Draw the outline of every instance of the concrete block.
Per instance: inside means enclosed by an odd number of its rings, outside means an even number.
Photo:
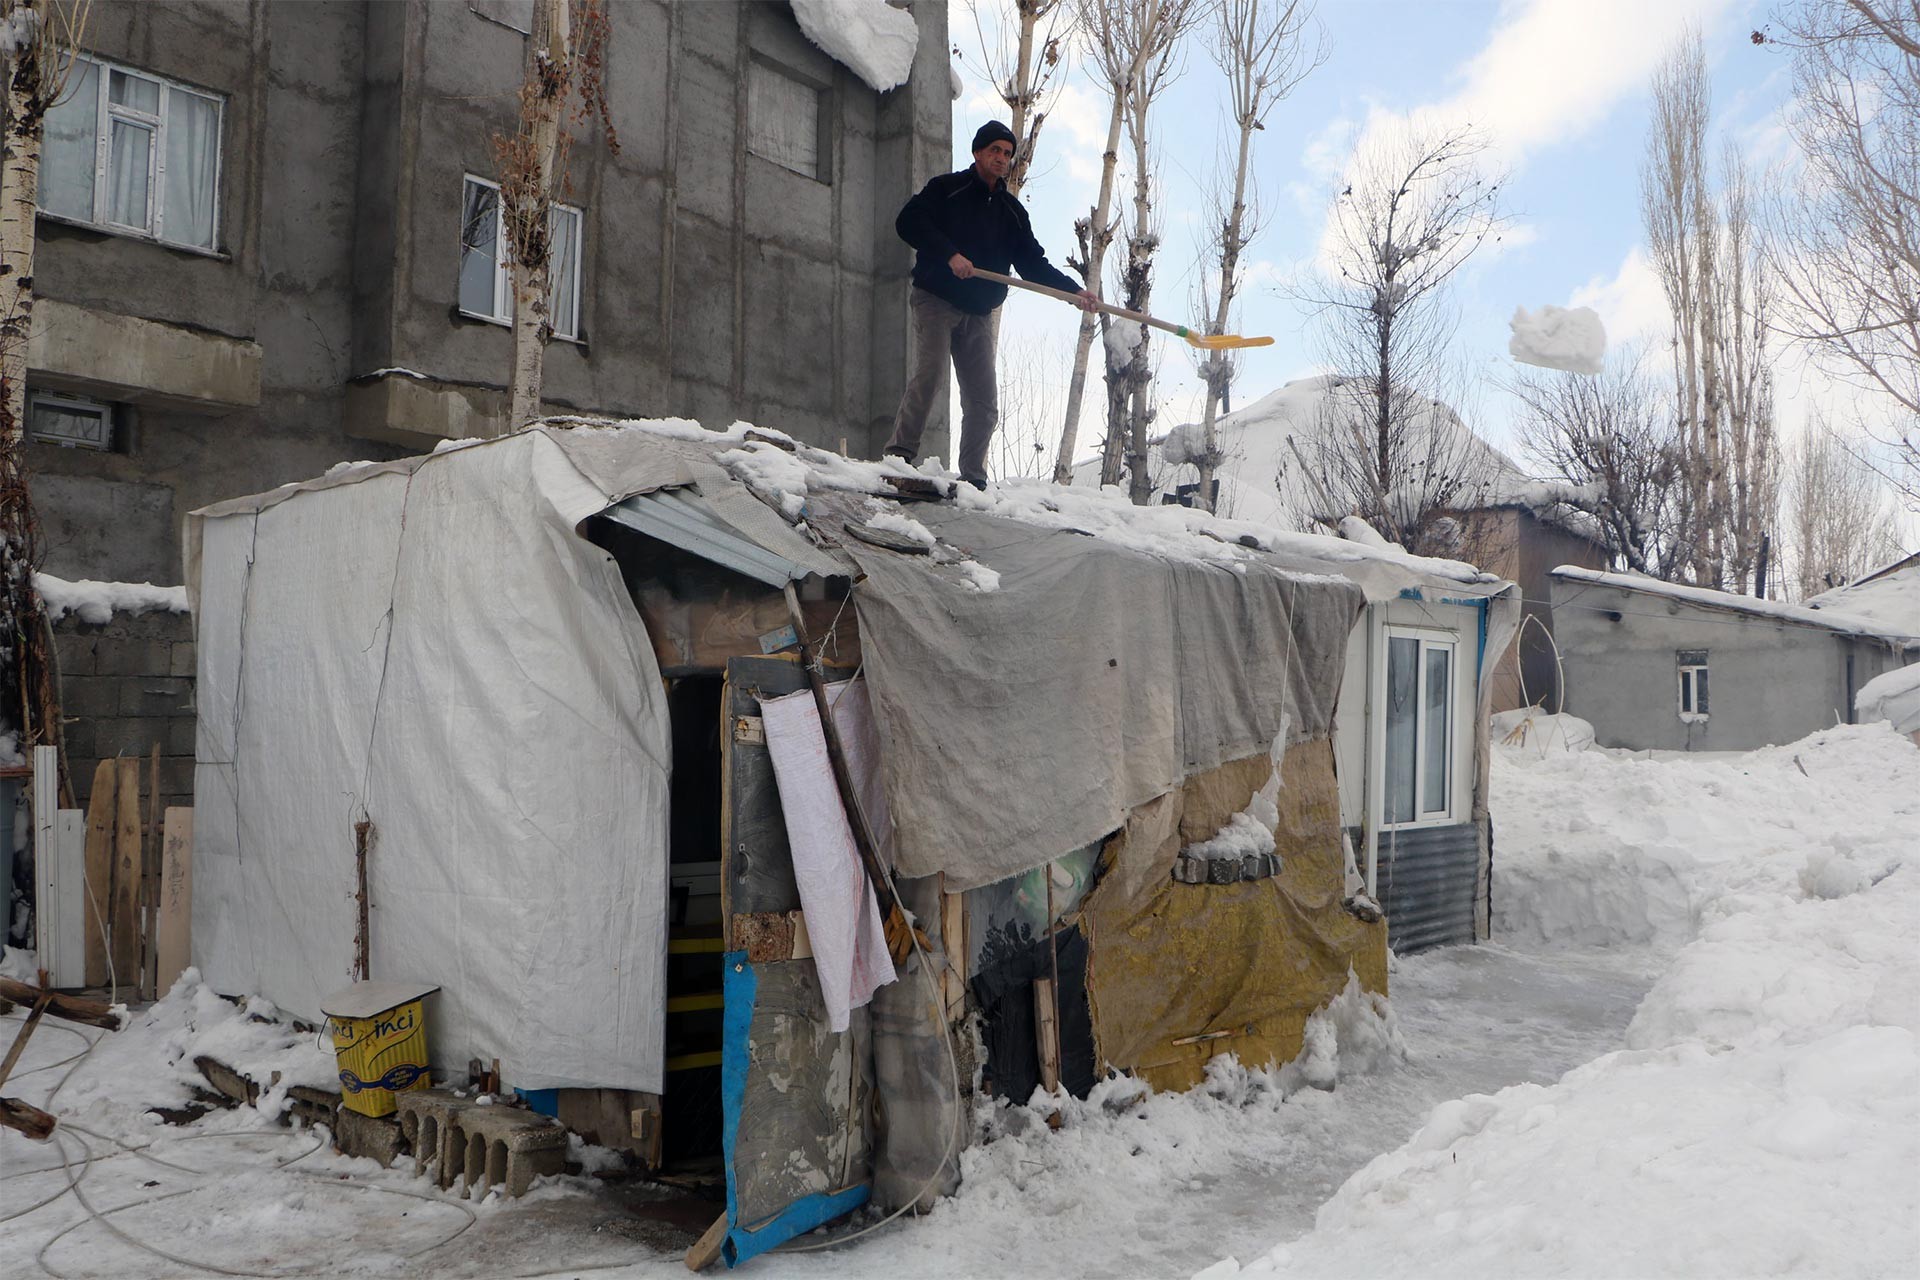
[[[173,717],[192,707],[193,681],[171,677],[140,675],[121,678],[118,712],[124,716],[158,716]]]
[[[63,744],[75,787],[81,790],[83,799],[90,790],[93,767],[97,762],[95,721],[91,718],[81,717],[64,724],[62,734]],[[85,778],[81,777],[83,763],[85,767]]]
[[[121,638],[108,635],[101,638],[96,645],[97,672],[102,675],[152,676],[165,677],[170,668],[170,646],[166,641],[145,637],[130,636]]]
[[[334,1146],[347,1155],[373,1159],[383,1167],[391,1167],[396,1159],[410,1150],[397,1116],[371,1117],[341,1107],[334,1118]]]
[[[197,674],[197,653],[196,646],[192,641],[174,643],[170,650],[169,674],[174,677],[193,679]]]
[[[79,717],[111,716],[120,713],[121,678],[87,675],[67,675],[62,681],[60,693],[61,710],[66,716]]]
[[[166,737],[162,744],[162,750],[168,756],[177,756],[191,758],[195,755],[197,738],[197,721],[193,716],[179,715],[169,718]]]
[[[295,1085],[288,1088],[286,1114],[296,1117],[311,1125],[325,1124],[330,1127],[334,1125],[336,1113],[340,1110],[340,1095],[336,1092]]]
[[[195,761],[191,754],[184,756],[163,756],[160,763],[160,790],[163,795],[191,795],[193,790]]]
[[[535,1178],[564,1170],[567,1130],[556,1120],[519,1107],[500,1105],[483,1106],[442,1089],[407,1092],[396,1096],[401,1130],[413,1149],[416,1173],[424,1177],[431,1171],[439,1186],[447,1189],[464,1177],[463,1195],[473,1198],[501,1185],[509,1197],[523,1196]]]
[[[93,674],[96,670],[95,646],[98,638],[97,633],[67,630],[55,625],[55,651],[62,678]]]
[[[128,755],[144,757],[151,753],[154,746],[163,741],[166,731],[166,719],[159,717],[133,717],[118,716],[97,718],[92,722],[95,731],[94,754],[100,758]]]

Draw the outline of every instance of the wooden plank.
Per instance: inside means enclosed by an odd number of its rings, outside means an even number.
[[[161,871],[161,810],[159,786],[160,747],[157,742],[152,748],[148,777],[142,863],[142,969],[141,996],[149,1000],[155,998],[157,970],[157,917]]]
[[[161,995],[168,991],[190,962],[192,885],[191,872],[193,813],[192,807],[167,807],[163,823],[161,889],[156,931],[157,947],[156,989]]]
[[[718,1050],[686,1054],[667,1058],[664,1063],[664,1071],[668,1073],[717,1066],[721,1064],[722,1052]]]
[[[1058,1028],[1058,1013],[1053,979],[1041,978],[1033,982],[1036,1039],[1042,1085],[1050,1093],[1057,1091],[1060,1077],[1060,1050]]]
[[[941,978],[947,1018],[950,1024],[959,1022],[963,1014],[966,986],[966,968],[969,952],[966,931],[965,897],[963,893],[948,893],[944,891],[944,873],[941,873],[941,940],[947,963]]]
[[[114,837],[112,906],[110,916],[111,956],[115,985],[131,992],[138,988],[140,976],[139,892],[141,863],[140,760],[125,756],[118,760],[117,815]]]
[[[0,1127],[14,1129],[35,1140],[44,1140],[52,1134],[57,1122],[54,1116],[38,1108],[16,1099],[0,1098]]]
[[[723,938],[696,937],[670,939],[668,949],[670,954],[697,954],[722,953],[727,949]]]
[[[668,997],[666,1001],[666,1013],[671,1014],[716,1010],[724,1008],[724,995],[719,992],[711,992]]]
[[[4,1086],[26,1045],[44,1015],[52,997],[52,992],[43,992],[33,1003],[32,1010],[19,1031],[4,1058],[0,1060],[0,1086]]]
[[[111,1031],[120,1030],[120,1019],[105,1002],[54,992],[48,1001],[48,1011],[54,1016]],[[31,1005],[47,994],[42,988],[0,976],[0,997],[22,1004]]]
[[[698,1273],[710,1266],[717,1260],[729,1229],[729,1217],[723,1212],[716,1220],[688,1250],[685,1259],[685,1265],[690,1271]]]
[[[85,854],[86,917],[85,922],[85,983],[91,987],[105,986],[109,979],[108,919],[110,914],[113,854],[113,831],[116,818],[118,769],[115,760],[107,759],[99,762],[94,776],[88,812]]]

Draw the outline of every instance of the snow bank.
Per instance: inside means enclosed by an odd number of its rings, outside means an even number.
[[[1863,721],[1888,720],[1896,732],[1906,734],[1920,732],[1920,662],[1883,673],[1869,682],[1858,691],[1855,702],[1856,710]]]
[[[1313,1232],[1240,1266],[1231,1258],[1202,1273],[1209,1276],[1480,1276],[1905,1275],[1920,1242],[1920,970],[1920,855],[1911,836],[1920,820],[1920,751],[1882,726],[1856,726],[1719,763],[1645,762],[1596,751],[1534,759],[1504,751],[1495,762],[1496,890],[1518,872],[1534,879],[1507,893],[1501,922],[1522,916],[1558,945],[1577,937],[1538,878],[1553,869],[1580,894],[1605,881],[1649,880],[1644,898],[1682,896],[1704,923],[1643,1001],[1622,1049],[1544,1085],[1527,1084],[1439,1105],[1409,1143],[1370,1162],[1320,1209]]]
[[[808,39],[831,57],[854,72],[874,90],[884,92],[907,82],[918,42],[918,29],[911,13],[891,7],[885,0],[791,0],[792,9],[801,29]]]
[[[57,621],[71,612],[89,624],[105,624],[116,612],[137,615],[152,611],[188,612],[189,606],[185,586],[157,587],[149,582],[127,583],[86,580],[68,581],[46,573],[35,573],[35,584],[46,606],[50,620]]]
[[[1509,355],[1522,363],[1552,369],[1585,374],[1601,373],[1606,343],[1604,328],[1598,315],[1592,308],[1580,307],[1567,309],[1545,304],[1536,313],[1519,306],[1510,322]]]

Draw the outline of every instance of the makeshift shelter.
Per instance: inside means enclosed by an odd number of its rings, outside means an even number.
[[[1490,584],[1469,569],[1436,599],[1430,572],[1395,553],[1041,485],[911,505],[895,499],[939,486],[895,464],[861,464],[766,433],[655,423],[557,425],[396,462],[339,467],[325,478],[196,511],[188,523],[188,573],[200,636],[194,957],[215,988],[258,991],[300,1015],[352,973],[442,984],[429,1025],[436,1067],[498,1057],[503,1080],[543,1108],[614,1116],[600,1140],[640,1143],[651,1160],[718,1151],[728,1176],[727,1258],[734,1263],[878,1195],[905,1204],[953,1177],[958,1093],[973,1074],[948,1026],[980,1015],[994,1088],[1017,1092],[1027,1070],[1083,1087],[1108,1068],[1174,1087],[1194,1083],[1219,1051],[1270,1064],[1298,1054],[1304,1020],[1357,980],[1385,993],[1385,929],[1355,896],[1333,735],[1357,619],[1376,601],[1383,620],[1460,608],[1485,632]],[[829,1008],[820,975],[824,952],[858,947],[809,930],[806,812],[843,814],[778,764],[786,696],[807,689],[791,606],[836,680],[854,679],[872,713],[841,732],[871,739],[863,811],[886,810],[890,858],[928,946],[862,1007]],[[1448,709],[1443,739],[1480,734]],[[1451,776],[1482,815],[1485,788]]]

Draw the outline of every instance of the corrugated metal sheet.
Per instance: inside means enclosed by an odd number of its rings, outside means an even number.
[[[621,524],[776,588],[805,577],[811,570],[760,545],[717,515],[694,493],[679,489],[662,489],[630,497],[607,509],[603,515]]]
[[[1437,946],[1474,941],[1478,851],[1476,828],[1471,824],[1382,831],[1378,844],[1376,866],[1380,902],[1388,918],[1390,948],[1397,953],[1408,954]]]

